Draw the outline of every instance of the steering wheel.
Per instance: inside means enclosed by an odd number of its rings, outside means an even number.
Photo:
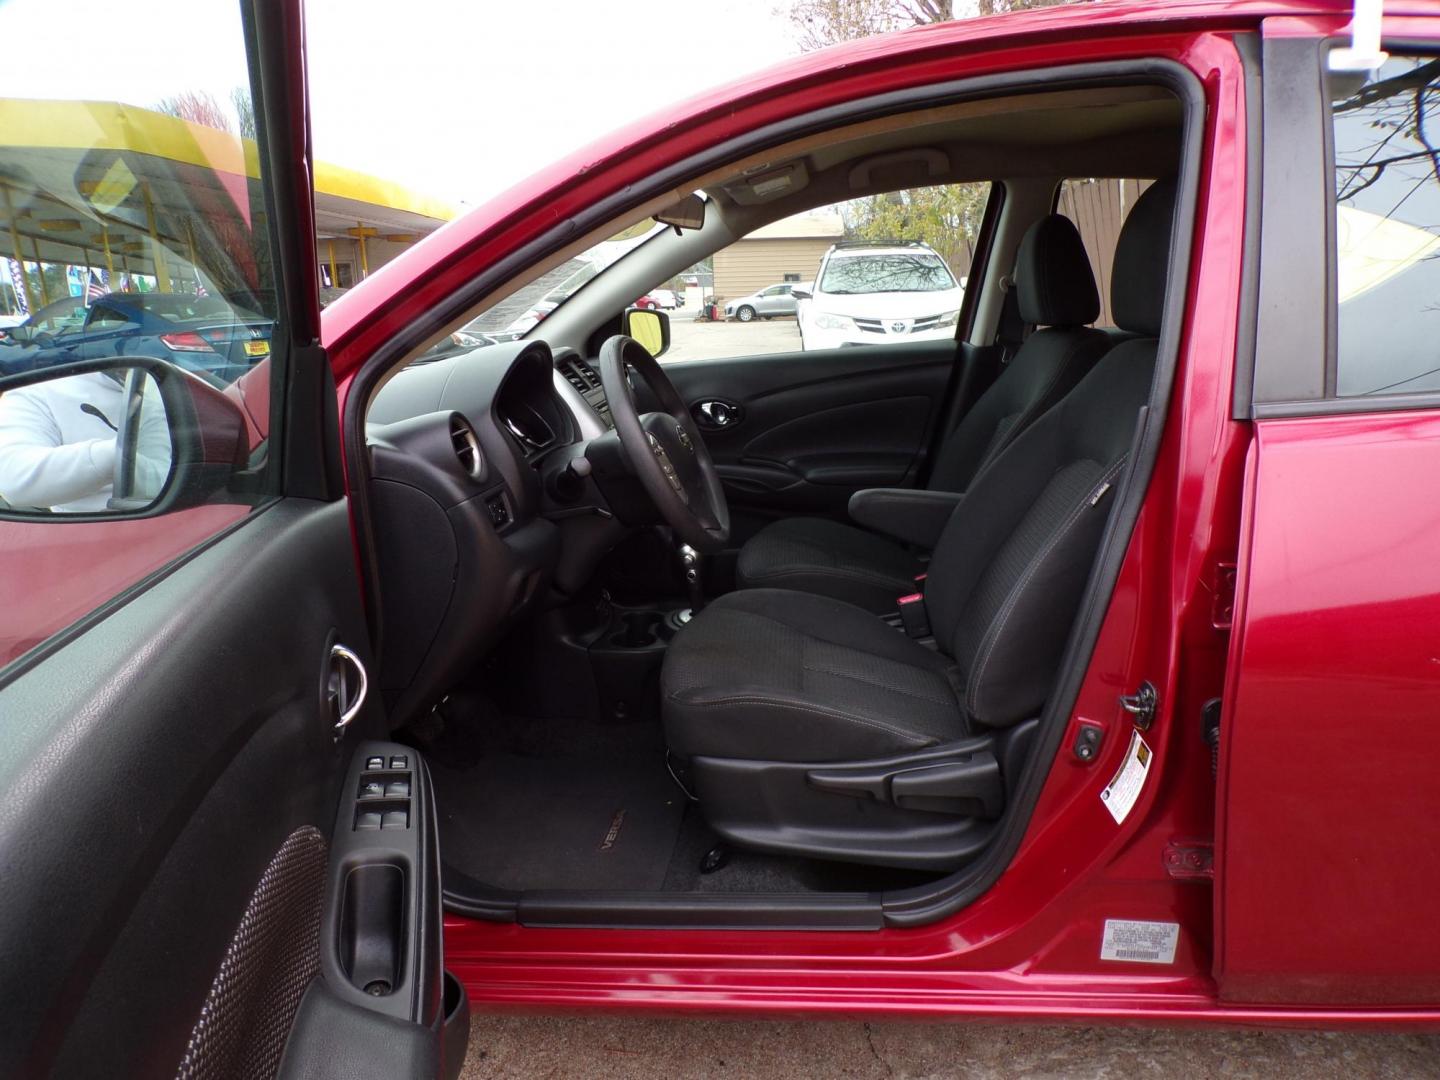
[[[684,402],[654,356],[632,338],[618,334],[606,341],[600,352],[599,369],[611,416],[630,468],[651,497],[663,518],[686,543],[702,551],[719,550],[729,538],[730,518],[722,484],[703,439]],[[660,403],[663,411],[639,414],[626,367],[636,370]]]

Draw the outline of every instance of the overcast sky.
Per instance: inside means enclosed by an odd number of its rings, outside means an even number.
[[[705,4],[642,0],[555,0],[539,3],[509,3],[481,0],[307,0],[309,70],[316,156],[399,182],[420,192],[473,206],[610,130],[797,52],[789,24],[772,9],[784,0],[734,0]],[[205,90],[228,104],[231,89],[246,82],[237,4],[221,0],[0,0],[0,38],[7,46],[0,68],[0,97],[117,100],[146,107],[181,91]]]

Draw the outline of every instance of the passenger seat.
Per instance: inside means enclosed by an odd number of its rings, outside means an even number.
[[[926,489],[939,493],[962,493],[983,468],[1035,420],[1069,392],[1113,343],[1103,332],[1087,326],[1099,317],[1100,303],[1089,259],[1075,225],[1056,213],[1033,223],[1021,241],[1014,280],[1022,321],[1039,326],[941,445]],[[915,591],[915,578],[925,568],[920,556],[902,544],[862,528],[824,518],[795,517],[772,522],[743,545],[737,562],[737,582],[741,588],[784,588],[833,597],[881,614],[894,611],[899,596]],[[958,499],[939,496],[932,502],[935,537]],[[868,493],[874,513],[885,514],[885,489]]]

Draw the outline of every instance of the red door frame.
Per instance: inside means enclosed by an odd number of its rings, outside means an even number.
[[[1208,106],[1194,244],[1186,310],[1205,315],[1188,321],[1181,339],[1173,405],[1150,488],[1074,712],[1109,729],[1100,759],[1087,767],[1062,752],[1051,771],[1023,842],[1008,871],[986,895],[951,918],[920,928],[869,932],[545,929],[451,917],[446,922],[447,960],[479,1007],[573,1007],[712,1012],[841,1012],[1287,1024],[1435,1024],[1436,1014],[1423,1010],[1312,1010],[1221,1005],[1211,973],[1212,907],[1209,885],[1170,877],[1164,853],[1175,841],[1210,839],[1214,824],[1208,751],[1198,739],[1200,704],[1220,691],[1228,635],[1215,628],[1217,567],[1234,561],[1248,426],[1230,420],[1244,232],[1245,121],[1243,70],[1229,34],[1254,28],[1254,16],[1305,5],[1178,5],[1114,7],[1085,16],[1055,8],[1003,24],[981,20],[856,44],[840,54],[819,54],[700,100],[688,126],[636,125],[601,147],[571,158],[388,264],[326,313],[325,336],[344,395],[358,366],[482,267],[519,249],[552,224],[672,162],[769,121],[887,90],[973,75],[1082,62],[1157,57],[1187,65],[1204,84]],[[1150,779],[1132,815],[1118,828],[1098,800],[1128,741],[1116,698],[1147,677],[1160,688],[1161,710],[1147,737],[1156,755]],[[1181,925],[1176,961],[1166,967],[1099,961],[1102,924],[1108,918],[1170,920]]]
[[[1276,399],[1259,418],[1248,462],[1236,618],[1223,715],[1217,878],[1217,978],[1225,1001],[1412,1006],[1440,1002],[1440,938],[1432,915],[1440,871],[1423,831],[1440,816],[1440,734],[1434,725],[1440,705],[1440,561],[1436,557],[1440,507],[1430,495],[1440,472],[1440,408],[1435,395],[1397,400],[1388,411],[1373,399],[1315,400],[1330,350],[1325,276],[1310,274],[1296,301],[1317,315],[1292,338],[1293,320],[1280,316],[1277,329],[1295,348],[1272,344],[1277,365],[1310,378],[1307,387],[1271,372]],[[1264,36],[1303,46],[1317,44],[1343,30],[1337,19],[1266,19]],[[1321,268],[1334,263],[1333,238],[1319,230],[1299,246],[1287,229],[1272,260],[1283,267],[1288,252]],[[1436,20],[1388,17],[1385,40],[1437,44]],[[1317,152],[1326,142],[1330,111],[1324,108],[1288,120]],[[1320,221],[1330,212],[1328,174],[1302,210]]]

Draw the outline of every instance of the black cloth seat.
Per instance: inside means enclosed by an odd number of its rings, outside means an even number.
[[[762,529],[742,547],[737,568],[737,581],[741,587],[798,590],[841,599],[872,612],[882,613],[895,610],[897,597],[916,591],[915,577],[924,570],[924,560],[918,555],[886,537],[832,519],[799,517],[780,520]]]
[[[672,642],[662,669],[662,709],[669,747],[684,759],[735,759],[754,762],[842,762],[917,751],[985,730],[1009,727],[1038,714],[1048,696],[1122,478],[1140,410],[1150,398],[1163,305],[1174,196],[1173,180],[1154,184],[1134,206],[1117,245],[1112,308],[1120,325],[1138,336],[1114,346],[1074,391],[1032,425],[980,474],[942,532],[923,587],[937,651],[924,648],[867,611],[832,598],[785,590],[747,590],[729,594],[702,611]],[[783,819],[768,847],[785,848]]]
[[[1064,216],[1050,215],[1030,226],[1017,254],[1015,289],[1023,321],[1044,328],[1031,335],[941,446],[927,485],[932,490],[962,493],[991,461],[1037,418],[1070,392],[1112,343],[1105,333],[1085,326],[1098,318],[1100,305],[1091,265],[1076,227]],[[766,526],[742,547],[737,561],[737,582],[741,587],[795,589],[838,598],[879,613],[894,611],[896,598],[913,590],[913,577],[924,568],[921,556],[896,542],[853,525],[826,519],[789,517]]]
[[[897,748],[917,749],[962,736],[965,729],[950,660],[903,635],[867,611],[831,598],[782,590],[755,589],[729,593],[708,606],[676,640],[665,663],[666,716],[670,750],[685,757],[697,755],[783,761],[853,760],[889,753]]]

